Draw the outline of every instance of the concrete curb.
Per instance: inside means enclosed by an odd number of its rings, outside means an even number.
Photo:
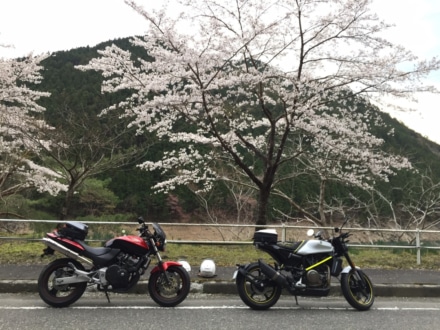
[[[31,280],[0,280],[0,293],[22,293],[37,292],[37,281]]]
[[[376,296],[393,297],[425,297],[440,298],[440,285],[416,284],[401,284],[397,285],[391,284],[378,284],[374,286],[374,291]]]
[[[440,297],[440,285],[418,284],[376,284],[374,287],[375,295],[378,297]],[[211,281],[201,282],[193,281],[191,284],[191,293],[218,294],[238,294],[235,283],[230,281]],[[36,280],[0,280],[0,293],[38,293]],[[142,294],[148,293],[147,281],[140,281],[129,293]],[[338,296],[342,295],[340,285],[337,284],[333,284],[329,295],[334,296]],[[95,289],[91,288],[90,291],[96,291]]]
[[[440,285],[414,284],[376,284],[374,287],[375,296],[382,297],[440,297]],[[205,282],[203,285],[202,293],[213,294],[238,294],[236,288],[235,283],[227,282]],[[339,284],[332,284],[329,295],[334,296],[342,296],[342,292]]]

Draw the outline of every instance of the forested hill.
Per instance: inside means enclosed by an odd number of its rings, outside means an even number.
[[[46,120],[55,127],[64,126],[63,120],[65,116],[60,114],[67,110],[86,114],[97,114],[103,109],[117,100],[118,95],[102,95],[100,91],[102,79],[99,73],[78,71],[74,66],[87,63],[93,58],[98,56],[97,50],[105,47],[113,43],[124,49],[131,51],[135,57],[147,57],[140,50],[132,47],[128,38],[104,42],[94,47],[85,47],[54,53],[43,62],[44,70],[43,75],[44,79],[38,89],[50,92],[52,97],[42,99],[41,103],[46,109]],[[150,188],[157,179],[159,173],[145,173],[136,168],[135,163],[98,175],[98,179],[107,182],[105,187],[115,195],[116,206],[105,212],[124,213],[130,212],[150,216],[159,216],[170,219],[177,215],[201,213],[193,196],[183,188],[177,190],[174,197],[157,195],[152,193]],[[420,175],[428,173],[431,180],[435,183],[440,181],[440,146],[426,139],[394,119],[384,112],[381,116],[388,127],[393,127],[395,131],[394,136],[389,136],[386,129],[379,129],[373,133],[386,141],[386,149],[407,156],[418,170],[417,174],[406,172],[392,178],[391,184],[381,184],[380,188],[391,201],[402,202],[404,198],[401,193],[394,196],[395,187],[399,187],[400,191],[405,189],[409,182],[416,182],[420,179]],[[304,180],[296,184],[296,193],[301,202],[306,201],[305,197],[316,184],[312,179]],[[143,157],[155,159],[154,150],[161,150],[160,141],[153,146],[149,146]],[[332,193],[339,196],[349,195],[349,187],[333,187]],[[56,214],[55,209],[60,203],[49,203],[50,207],[44,211]],[[74,216],[83,216],[84,214],[78,211]],[[223,196],[223,200],[219,205],[229,198]],[[127,137],[127,143],[133,142]],[[85,207],[77,207],[83,211]],[[303,194],[300,189],[305,189]]]

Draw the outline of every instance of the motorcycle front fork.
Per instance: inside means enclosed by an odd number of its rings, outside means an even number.
[[[348,254],[349,253],[345,253],[344,255],[347,261],[351,268],[351,270],[350,272],[354,273],[356,277],[356,281],[361,284],[362,289],[363,288],[366,288],[367,284],[365,281],[363,276],[361,276],[359,272],[351,258]]]

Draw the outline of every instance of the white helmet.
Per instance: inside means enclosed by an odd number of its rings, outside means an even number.
[[[178,261],[188,273],[189,272],[191,271],[191,267],[189,263],[187,261],[183,260],[178,260]]]
[[[199,273],[198,275],[202,277],[212,277],[216,276],[216,267],[214,261],[211,259],[204,259],[201,264]]]

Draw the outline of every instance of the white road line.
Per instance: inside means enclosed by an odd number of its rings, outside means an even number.
[[[157,310],[166,309],[165,307],[155,306],[74,306],[65,308],[65,309],[88,310],[127,310],[131,309],[138,310]],[[219,309],[217,310],[225,309],[249,309],[249,307],[243,306],[181,306],[167,309],[191,310],[212,310]],[[384,311],[440,311],[440,308],[432,307],[419,308],[417,307],[412,308],[410,307],[379,307],[377,308],[371,308],[371,310]],[[302,307],[296,307],[272,307],[271,310],[354,310],[350,307]],[[32,306],[16,306],[18,307],[10,306],[0,306],[0,310],[38,310],[53,309],[52,307]]]

